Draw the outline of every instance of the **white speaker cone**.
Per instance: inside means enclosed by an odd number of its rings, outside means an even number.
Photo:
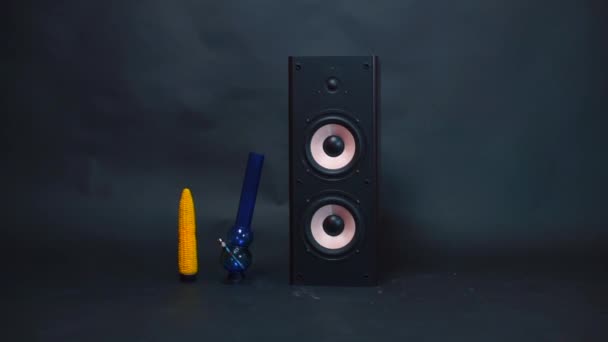
[[[340,169],[348,165],[353,160],[357,147],[355,139],[351,132],[344,126],[337,124],[327,124],[320,127],[313,135],[311,139],[309,148],[313,159],[321,167],[332,171]],[[337,136],[344,142],[344,148],[342,153],[336,156],[331,156],[326,153],[323,147],[323,145],[326,139],[332,136]]]
[[[332,250],[340,249],[348,245],[353,240],[357,228],[356,226],[356,222],[349,210],[339,205],[331,204],[319,208],[313,215],[310,224],[310,229],[314,240],[322,247]],[[323,227],[324,220],[331,215],[337,215],[343,220],[344,224],[343,230],[340,234],[333,236],[326,233]]]

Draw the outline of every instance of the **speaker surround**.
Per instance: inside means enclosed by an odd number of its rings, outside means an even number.
[[[378,186],[379,106],[379,60],[376,56],[349,57],[289,57],[289,161],[290,201],[290,283],[305,285],[375,285],[377,281]]]

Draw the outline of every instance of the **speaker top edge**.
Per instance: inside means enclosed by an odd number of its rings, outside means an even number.
[[[296,55],[291,55],[287,57],[290,59],[322,59],[320,58],[326,59],[330,59],[334,58],[338,59],[351,58],[367,58],[378,59],[378,55]]]

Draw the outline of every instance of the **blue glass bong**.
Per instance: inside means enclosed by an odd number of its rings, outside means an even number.
[[[243,279],[245,275],[245,271],[251,266],[252,258],[249,248],[253,240],[253,234],[251,225],[264,158],[263,155],[252,152],[249,154],[247,166],[241,192],[240,201],[236,221],[233,227],[228,232],[226,242],[219,238],[218,240],[222,248],[220,259],[222,266],[228,271],[228,275],[227,279],[232,282],[237,282]]]

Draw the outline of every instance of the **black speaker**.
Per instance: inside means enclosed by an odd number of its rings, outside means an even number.
[[[290,284],[311,285],[340,285],[344,286],[375,285],[378,279],[377,262],[379,147],[379,64],[377,56],[349,57],[289,57],[289,101],[290,263]]]

